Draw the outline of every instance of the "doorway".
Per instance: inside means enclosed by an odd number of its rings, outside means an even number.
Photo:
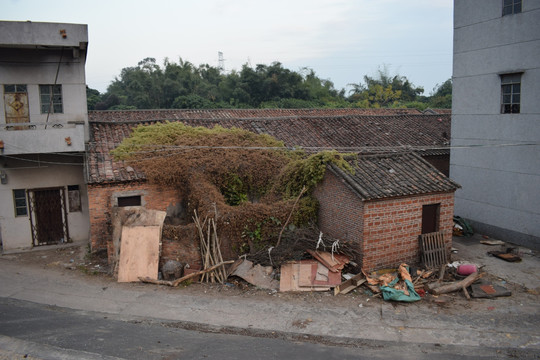
[[[69,241],[69,234],[67,220],[67,214],[64,190],[63,186],[58,188],[36,189],[28,190],[28,195],[30,211],[30,219],[32,234],[33,246],[37,246],[64,243]]]
[[[439,220],[440,204],[433,204],[429,205],[424,205],[422,208],[422,234],[432,233],[439,231]]]

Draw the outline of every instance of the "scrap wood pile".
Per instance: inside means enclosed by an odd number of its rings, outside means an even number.
[[[352,244],[325,236],[314,227],[306,229],[284,232],[279,246],[266,248],[254,254],[241,256],[238,260],[223,261],[216,223],[213,218],[205,218],[202,222],[195,211],[193,219],[199,236],[202,270],[195,271],[170,281],[140,277],[139,281],[175,287],[187,280],[197,278],[199,282],[219,283],[223,284],[232,276],[236,276],[257,287],[285,292],[290,291],[298,292],[325,291],[333,290],[334,295],[345,294],[361,287],[367,295],[381,296],[386,301],[414,302],[419,300],[429,292],[434,296],[461,291],[466,298],[504,296],[511,295],[506,289],[490,284],[475,284],[483,275],[475,265],[454,263],[450,264],[444,263],[440,268],[420,269],[401,264],[397,269],[386,269],[368,273],[362,270],[360,265],[355,263],[359,256],[358,252]]]

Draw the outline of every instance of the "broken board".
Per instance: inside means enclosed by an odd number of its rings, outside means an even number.
[[[122,227],[121,244],[118,277],[118,282],[138,282],[140,277],[147,277],[151,279],[158,280],[159,253],[161,234],[161,226],[154,226],[126,226]]]
[[[337,273],[341,271],[344,267],[344,266],[350,262],[350,260],[347,256],[340,254],[333,254],[326,252],[314,251],[308,248],[306,251],[325,266],[332,272]]]
[[[331,271],[325,266],[319,262],[315,260],[300,260],[299,281],[299,286],[302,287],[320,286],[329,287],[333,287],[341,283],[341,272],[336,273]]]
[[[366,282],[366,280],[363,275],[364,274],[360,273],[347,280],[334,288],[334,295],[340,294],[346,294]]]
[[[281,271],[279,291],[281,292],[292,291],[328,291],[330,287],[326,286],[299,286],[300,276],[300,269],[301,263],[297,262],[295,263],[286,263],[281,266]],[[302,274],[307,277],[305,270]],[[311,272],[309,272],[309,277],[311,277]]]
[[[272,267],[270,266],[264,267],[258,264],[254,265],[252,261],[247,260],[240,260],[240,263],[235,263],[236,266],[230,275],[238,276],[251,284],[259,287],[265,289],[279,289],[279,282],[272,277]]]

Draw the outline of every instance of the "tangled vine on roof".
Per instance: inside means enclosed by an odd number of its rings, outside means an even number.
[[[235,248],[234,253],[254,252],[265,246],[268,241],[272,241],[292,209],[294,200],[304,186],[308,189],[295,211],[292,223],[298,227],[316,220],[317,204],[310,192],[323,178],[328,163],[332,163],[347,171],[353,171],[347,155],[332,150],[310,155],[300,151],[289,151],[283,143],[268,135],[256,134],[242,129],[217,126],[212,128],[200,127],[191,127],[179,122],[167,122],[137,127],[112,153],[117,160],[124,160],[143,171],[150,182],[182,189],[189,202],[188,214],[195,209],[203,216],[216,216],[221,230],[231,241],[230,247]]]

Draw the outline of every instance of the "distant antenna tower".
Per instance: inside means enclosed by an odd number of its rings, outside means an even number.
[[[219,51],[218,54],[218,68],[222,73],[224,70],[224,61],[225,61],[223,57],[223,52]]]

